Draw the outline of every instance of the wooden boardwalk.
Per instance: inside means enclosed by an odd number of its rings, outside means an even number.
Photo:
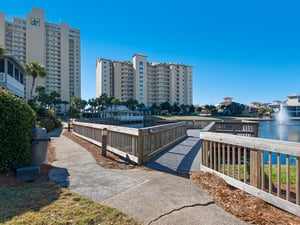
[[[199,135],[201,130],[197,129],[188,129],[187,132],[188,137],[181,142],[167,149],[159,154],[148,162],[145,166],[146,167],[165,172],[179,174],[186,174],[192,171],[200,171],[200,147],[201,147]]]

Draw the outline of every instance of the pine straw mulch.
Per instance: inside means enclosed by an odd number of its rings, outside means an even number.
[[[69,138],[89,151],[95,159],[97,163],[98,164],[103,167],[109,169],[130,169],[135,168],[135,165],[133,165],[116,155],[108,151],[106,153],[106,157],[102,156],[102,151],[101,147],[95,145],[78,137],[71,132],[65,131],[63,135]]]
[[[277,225],[281,224],[292,225],[300,224],[300,218],[296,216],[275,207],[254,196],[250,195],[243,191],[235,188],[229,185],[222,179],[213,174],[206,172],[194,172],[190,174],[190,179],[196,184],[208,192],[212,197],[215,203],[223,208],[227,211],[244,221],[251,224],[272,225]]]

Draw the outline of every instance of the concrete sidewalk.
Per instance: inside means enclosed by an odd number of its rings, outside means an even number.
[[[97,202],[116,208],[134,218],[144,224],[162,225],[175,224],[193,225],[200,224],[245,224],[216,205],[208,195],[201,189],[192,183],[189,179],[149,169],[142,168],[127,170],[118,170],[106,169],[99,166],[89,152],[76,143],[64,136],[55,133],[51,134],[51,143],[55,148],[57,161],[53,162],[54,169],[50,171],[50,179],[59,184],[77,193],[90,198]]]

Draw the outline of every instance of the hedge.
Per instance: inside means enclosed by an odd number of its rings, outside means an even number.
[[[25,166],[30,164],[31,150],[31,140],[32,130],[35,126],[36,122],[36,117],[35,113],[29,105],[23,100],[17,97],[12,94],[0,89],[0,172],[3,172]]]

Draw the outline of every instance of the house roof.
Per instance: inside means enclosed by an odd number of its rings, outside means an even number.
[[[300,96],[299,94],[295,93],[292,94],[287,97],[291,97]]]

